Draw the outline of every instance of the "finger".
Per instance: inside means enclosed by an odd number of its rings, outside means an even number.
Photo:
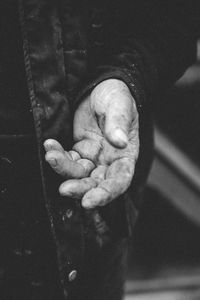
[[[109,107],[109,108],[106,113],[105,118],[105,136],[110,143],[114,146],[120,148],[124,148],[127,146],[129,138],[129,134],[133,120],[136,116],[137,112],[136,107],[134,104],[134,101],[131,95],[132,94],[128,95],[124,94],[126,95],[119,95],[119,98],[114,98]]]
[[[94,172],[93,170],[90,176],[92,177],[90,178],[92,178],[99,184],[101,182],[105,179],[107,168],[106,166],[98,166],[98,167],[94,169]]]
[[[96,187],[97,183],[90,177],[86,178],[69,180],[60,185],[59,191],[61,195],[62,196],[66,196],[71,197],[77,199],[81,199],[84,195],[87,192],[91,189],[95,187]]]
[[[123,158],[113,162],[113,163],[108,169],[106,175],[106,179],[101,182],[97,187],[92,189],[85,194],[82,200],[82,207],[89,209],[94,208],[97,206],[103,206],[107,204],[118,197],[125,192],[128,188],[131,182],[134,173],[135,163],[134,159],[127,158]]]
[[[68,152],[71,157],[74,161],[76,161],[81,158],[80,154],[77,152],[72,150]]]
[[[44,147],[46,151],[46,152],[54,150],[59,151],[63,153],[65,152],[61,144],[57,141],[53,139],[49,139],[44,142]]]
[[[80,159],[76,161],[78,162],[77,163],[83,166],[87,175],[89,175],[91,172],[95,167],[94,163],[90,160],[86,159]]]
[[[95,162],[98,159],[99,153],[101,149],[101,141],[102,137],[96,136],[94,136],[94,140],[90,139],[84,139],[79,142],[78,141],[75,145],[74,143],[73,150],[74,150],[80,154],[80,156],[88,159]]]
[[[57,141],[53,139],[49,139],[44,142],[44,147],[46,151],[46,152],[56,150],[54,151],[59,151],[64,154],[65,154],[66,157],[70,159],[72,158],[69,152],[65,151],[61,144]]]
[[[66,178],[79,178],[86,177],[90,174],[88,174],[89,170],[89,167],[87,168],[81,164],[67,158],[65,154],[64,154],[59,151],[48,151],[45,156],[46,161],[47,161],[54,170],[57,173],[62,176]]]

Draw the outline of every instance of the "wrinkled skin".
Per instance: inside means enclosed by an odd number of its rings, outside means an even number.
[[[138,121],[138,115],[134,99],[125,83],[116,79],[109,79],[102,82],[93,90],[91,94],[84,99],[76,110],[74,118],[74,139],[75,143],[71,151],[66,152],[57,141],[50,139],[45,141],[44,146],[46,150],[46,160],[56,172],[62,176],[66,180],[60,186],[59,191],[61,195],[81,199],[83,207],[89,209],[105,205],[125,192],[131,183],[139,150]]]

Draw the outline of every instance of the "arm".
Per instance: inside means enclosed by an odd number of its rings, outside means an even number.
[[[148,160],[150,144],[148,136],[150,125],[147,106],[157,87],[167,86],[176,79],[181,72],[193,58],[193,50],[195,43],[191,44],[180,59],[178,50],[182,48],[185,42],[190,40],[190,36],[179,35],[176,30],[179,26],[175,25],[172,36],[172,27],[169,32],[172,21],[167,18],[166,23],[161,22],[164,16],[159,12],[162,7],[154,6],[148,19],[149,8],[139,9],[139,15],[135,18],[135,14],[129,14],[139,7],[126,7],[121,17],[111,20],[104,37],[104,45],[101,50],[95,49],[91,55],[93,63],[89,73],[92,77],[87,80],[86,87],[80,94],[77,101],[78,108],[75,114],[74,125],[75,144],[72,150],[79,154],[73,167],[66,161],[66,157],[60,158],[60,166],[53,166],[57,172],[72,180],[65,181],[60,189],[61,194],[77,198],[82,198],[82,204],[88,208],[106,204],[127,190],[133,176],[139,149],[138,134],[138,126],[140,129],[140,158],[137,163],[138,171],[134,177],[141,184],[148,168],[143,162]],[[123,106],[125,102],[126,130],[122,124],[119,114]],[[114,111],[119,113],[114,119],[119,123],[107,122]],[[54,153],[47,148],[47,154],[46,158],[49,163]],[[77,162],[81,167],[76,175],[68,172],[72,169],[78,170]],[[174,50],[178,59],[177,64],[173,63],[174,55]],[[110,86],[111,81],[117,83],[118,87],[114,83],[114,93]],[[117,126],[122,129],[120,134],[116,135]],[[137,109],[139,111],[140,127],[138,120]],[[98,150],[90,156],[92,149]],[[164,45],[170,45],[169,49],[165,49]],[[145,16],[147,23],[142,24]],[[143,171],[139,166],[143,165]],[[112,36],[112,41],[108,38]],[[136,100],[137,108],[134,104]],[[108,109],[112,104],[112,109]],[[107,130],[112,127],[112,131]],[[125,137],[121,133],[125,132]],[[124,172],[119,172],[122,168]]]

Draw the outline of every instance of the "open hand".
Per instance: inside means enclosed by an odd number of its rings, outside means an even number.
[[[60,186],[59,191],[62,196],[66,196],[78,199],[82,199],[82,206],[89,209],[98,206],[103,206],[116,198],[125,192],[128,188],[132,179],[139,150],[139,131],[138,115],[134,99],[125,83],[116,79],[109,79],[102,82],[94,88],[91,94],[84,99],[76,110],[74,118],[74,139],[75,143],[71,151],[66,152],[58,142],[51,139],[47,140],[44,144],[46,151],[46,159],[55,171],[66,179]]]

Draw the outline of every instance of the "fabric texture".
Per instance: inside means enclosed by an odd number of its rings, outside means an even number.
[[[25,83],[26,81],[21,33],[18,12],[18,2],[9,0],[7,1],[1,1],[0,6],[0,39],[1,43],[0,52],[0,134],[33,134],[34,130],[33,121],[27,86]]]
[[[150,108],[156,90],[165,88],[175,81],[195,58],[195,42],[197,31],[189,21],[183,22],[187,6],[177,11],[175,2],[162,6],[159,1],[147,1],[81,0],[18,0],[18,8],[22,39],[26,80],[34,121],[37,147],[35,168],[40,179],[36,188],[41,194],[35,196],[40,203],[37,211],[42,213],[42,220],[45,220],[45,237],[49,242],[49,251],[45,247],[45,253],[50,254],[47,274],[54,274],[56,278],[47,282],[55,282],[55,292],[50,293],[52,298],[58,290],[58,297],[75,300],[88,299],[114,300],[122,298],[127,242],[136,219],[140,196],[149,170],[152,157],[152,124]],[[124,81],[128,86],[137,104],[140,126],[140,153],[129,195],[124,195],[107,206],[87,212],[82,209],[79,202],[68,198],[61,198],[57,192],[61,179],[47,165],[44,160],[43,142],[47,138],[55,138],[68,150],[72,144],[72,126],[73,114],[79,103],[98,83],[109,78],[117,78]],[[30,299],[40,299],[41,295],[35,296],[30,293]],[[44,291],[48,292],[49,283]],[[180,8],[180,1],[176,1],[178,6]]]

